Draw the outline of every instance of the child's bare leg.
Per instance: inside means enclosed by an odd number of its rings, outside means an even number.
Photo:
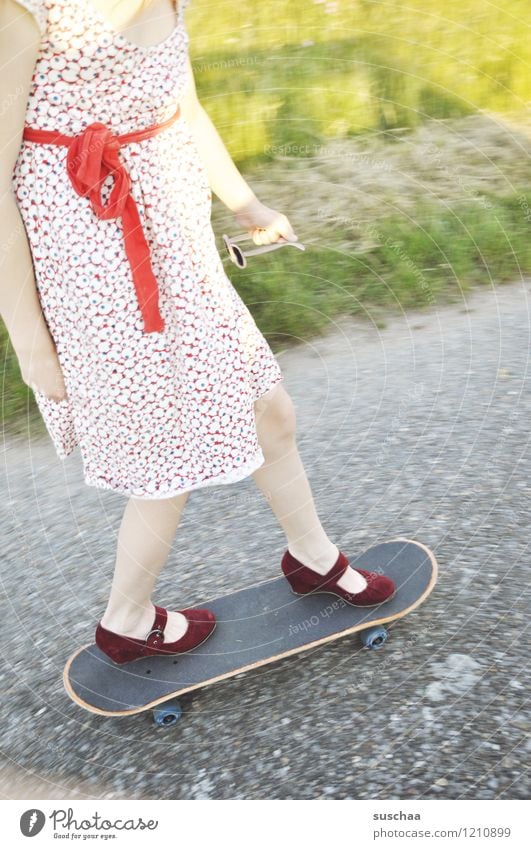
[[[125,508],[118,536],[116,561],[110,597],[100,624],[109,630],[119,634],[144,639],[153,625],[155,612],[151,597],[156,580],[167,559],[189,492],[172,498],[149,500],[130,498]],[[175,611],[168,611],[168,617],[164,638],[164,642],[173,642],[183,636],[187,629],[187,621],[183,615]]]
[[[281,383],[255,403],[255,415],[259,440],[266,462],[251,476],[264,495],[286,535],[289,551],[305,565],[322,574],[326,573],[337,560],[338,548],[328,537],[319,519],[308,480],[296,443],[296,414],[291,398]],[[365,579],[356,571],[350,567],[338,582],[340,586],[350,592],[361,592],[367,585]]]

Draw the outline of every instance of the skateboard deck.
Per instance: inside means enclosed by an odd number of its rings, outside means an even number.
[[[331,593],[295,595],[283,575],[242,589],[228,595],[193,605],[210,608],[216,615],[217,627],[204,644],[182,655],[148,657],[117,665],[93,643],[76,651],[67,661],[63,675],[63,683],[69,696],[88,711],[108,716],[125,716],[152,709],[156,725],[173,724],[182,713],[176,699],[181,695],[356,632],[361,632],[362,642],[368,648],[380,647],[388,636],[384,624],[401,618],[419,606],[431,592],[437,577],[437,562],[432,552],[418,541],[399,538],[372,546],[356,556],[348,558],[351,566],[380,572],[394,579],[397,591],[392,599],[375,607],[354,607]]]

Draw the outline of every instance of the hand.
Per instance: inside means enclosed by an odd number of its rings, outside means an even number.
[[[285,215],[264,205],[258,199],[254,199],[234,213],[239,225],[245,230],[249,231],[255,244],[260,245],[265,245],[280,241],[295,241],[299,240],[294,232],[288,219]]]
[[[34,348],[30,355],[19,356],[19,365],[23,381],[34,391],[39,391],[51,400],[60,401],[67,398],[66,388],[62,371],[55,347],[52,342],[39,349]]]

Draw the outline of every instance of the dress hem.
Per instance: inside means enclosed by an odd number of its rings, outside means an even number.
[[[114,492],[119,495],[145,500],[167,499],[208,486],[221,485],[229,485],[240,481],[250,475],[266,461],[260,446],[258,451],[243,464],[214,478],[205,479],[194,485],[167,492],[158,492],[146,494],[136,494],[130,490],[116,488],[104,480],[92,477],[84,473],[84,481],[86,485]],[[283,375],[264,391],[254,398],[253,404],[270,391],[284,379]]]
[[[97,478],[83,477],[86,485],[115,492],[117,494],[139,499],[144,500],[154,500],[174,497],[203,487],[218,485],[228,485],[239,481],[248,476],[262,465],[265,459],[261,448],[252,458],[243,464],[228,472],[213,478],[206,479],[194,485],[167,492],[156,492],[149,494],[136,494],[129,490],[115,488],[107,482]]]

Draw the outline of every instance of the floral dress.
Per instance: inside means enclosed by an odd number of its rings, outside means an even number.
[[[189,127],[182,114],[158,135],[121,146],[118,156],[127,172],[158,288],[158,305],[164,327],[154,332],[145,332],[120,218],[98,218],[88,198],[77,193],[67,170],[67,147],[23,139],[13,173],[13,188],[31,250],[37,289],[44,316],[55,343],[68,397],[58,402],[35,390],[35,399],[60,460],[79,447],[86,484],[140,498],[163,498],[214,484],[230,484],[249,475],[265,462],[256,433],[254,402],[284,377],[270,348],[224,270],[211,225],[211,193],[205,169]],[[27,105],[25,126],[78,137],[93,122],[101,122],[114,134],[126,134],[168,121],[178,111],[179,99],[188,81],[187,58],[189,40],[183,14],[189,0],[179,0],[173,34],[153,47],[140,47],[115,31],[90,0],[18,0],[34,16],[42,36]],[[102,181],[101,198],[107,201],[114,184],[113,175]]]

